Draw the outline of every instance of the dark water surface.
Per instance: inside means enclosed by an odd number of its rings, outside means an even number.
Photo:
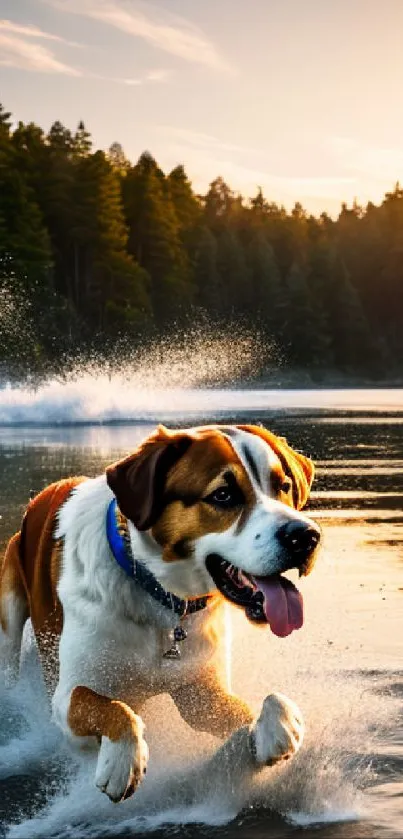
[[[21,684],[8,693],[0,683],[0,834],[14,837],[75,836],[93,837],[114,836],[243,837],[253,839],[295,837],[326,839],[386,839],[403,835],[403,731],[400,713],[403,693],[403,406],[387,410],[310,409],[272,412],[257,408],[239,413],[232,407],[225,420],[261,422],[315,459],[318,469],[309,509],[323,526],[325,547],[312,575],[303,582],[306,617],[304,628],[283,641],[246,625],[242,615],[233,614],[233,688],[258,707],[265,694],[276,688],[290,695],[301,706],[307,725],[306,740],[300,754],[283,769],[265,771],[247,801],[220,800],[220,794],[198,800],[197,773],[191,807],[178,788],[168,802],[161,791],[167,778],[217,746],[207,738],[199,746],[194,735],[155,699],[146,728],[158,771],[148,773],[144,793],[116,808],[93,788],[94,765],[90,756],[77,764],[50,723],[34,655],[28,637]],[[120,453],[129,450],[152,429],[147,422],[106,427],[0,427],[0,547],[19,525],[30,490],[38,491],[49,482],[72,473],[95,475]],[[203,421],[214,421],[217,415],[209,417],[205,399]]]

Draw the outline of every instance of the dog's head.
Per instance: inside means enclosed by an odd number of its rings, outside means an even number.
[[[172,431],[161,426],[130,455],[107,468],[107,480],[123,513],[139,531],[147,531],[150,538],[149,567],[163,586],[181,597],[196,597],[218,591],[230,601],[244,608],[250,620],[267,621],[277,635],[283,636],[302,625],[302,599],[296,587],[281,574],[288,569],[297,568],[301,574],[308,574],[313,566],[320,533],[316,524],[300,512],[307,500],[314,473],[313,462],[288,446],[286,440],[254,425],[228,426],[222,425]]]

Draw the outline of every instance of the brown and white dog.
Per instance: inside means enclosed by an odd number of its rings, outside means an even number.
[[[83,745],[99,745],[95,784],[115,802],[131,796],[146,770],[148,754],[140,712],[145,701],[153,695],[168,692],[185,720],[195,728],[223,736],[235,731],[243,744],[241,751],[254,770],[288,757],[298,749],[303,737],[303,720],[296,706],[280,694],[269,695],[256,722],[247,704],[227,690],[224,679],[223,654],[224,641],[223,608],[226,598],[242,608],[250,620],[270,625],[272,632],[283,637],[303,624],[301,593],[281,574],[291,567],[306,575],[312,567],[320,535],[318,527],[300,511],[307,500],[314,473],[312,462],[262,427],[222,425],[170,431],[161,426],[129,456],[108,467],[105,474],[95,479],[77,478],[63,480],[46,488],[30,503],[20,532],[9,541],[0,577],[0,620],[7,641],[9,666],[18,668],[22,632],[26,619],[31,618],[46,679],[52,694],[53,718],[72,739]],[[139,575],[127,573],[117,560],[106,523],[115,502],[117,544],[126,546],[129,561],[136,566]],[[178,625],[188,633],[178,657],[175,645],[166,656],[170,634]]]

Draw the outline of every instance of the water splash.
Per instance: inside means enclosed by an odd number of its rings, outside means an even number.
[[[0,259],[0,349],[8,358],[11,354],[10,347],[15,348],[15,354],[25,354],[32,345],[32,336],[34,331],[32,319],[31,303],[24,295],[14,272],[6,271],[6,279],[4,275],[4,260]]]
[[[246,380],[251,373],[257,374],[269,350],[259,335],[240,331],[230,335],[226,332],[219,334],[193,330],[178,336],[176,340],[161,340],[127,360],[127,355],[101,364],[97,361],[79,364],[61,377],[52,377],[37,385],[18,385],[6,384],[0,391],[0,424],[27,423],[101,422],[147,418],[185,411],[200,411],[199,387],[209,385],[214,399],[214,387],[223,382],[227,384],[240,379]]]
[[[307,724],[307,736],[302,750],[289,764],[263,772],[252,785],[233,784],[225,775],[211,777],[205,772],[208,756],[218,747],[213,738],[194,734],[182,721],[168,698],[157,698],[151,701],[146,717],[149,744],[152,758],[146,780],[132,799],[116,807],[94,787],[95,757],[91,754],[78,756],[69,752],[61,734],[50,723],[48,708],[32,649],[32,638],[28,637],[22,682],[7,695],[0,686],[0,701],[5,710],[0,727],[0,777],[8,776],[10,784],[18,789],[28,774],[42,790],[42,796],[28,815],[26,805],[13,809],[12,823],[7,826],[7,839],[41,839],[45,837],[93,839],[100,836],[137,835],[141,832],[152,832],[166,825],[195,824],[214,826],[225,825],[237,817],[241,810],[264,815],[266,831],[270,836],[270,814],[275,814],[286,822],[304,826],[358,818],[362,805],[360,791],[371,783],[374,774],[372,766],[385,725],[390,724],[391,705],[385,696],[386,674],[379,674],[379,692],[371,690],[362,676],[327,672],[324,679],[316,667],[307,666],[303,674],[294,663],[293,673],[285,672],[285,684],[289,678],[298,682],[298,696]],[[257,631],[248,627],[241,634],[249,649]],[[270,667],[284,669],[283,655],[277,661],[275,653]],[[235,626],[235,632],[239,639],[239,627]]]

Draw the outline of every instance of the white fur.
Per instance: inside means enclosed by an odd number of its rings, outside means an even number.
[[[232,430],[228,439],[237,454],[243,465],[255,490],[262,495],[262,490],[266,496],[271,496],[273,491],[271,486],[270,477],[271,471],[276,467],[281,465],[278,457],[271,447],[259,436],[241,429]],[[252,458],[257,468],[259,482],[257,482],[255,477],[252,472],[246,458],[246,450]]]
[[[240,530],[236,521],[229,529],[221,533],[210,533],[200,538],[195,547],[195,557],[200,564],[204,563],[206,558],[210,554],[218,554],[231,563],[250,574],[260,576],[272,575],[283,571],[281,546],[276,539],[276,532],[280,526],[293,519],[309,523],[309,519],[299,512],[277,501],[266,497],[260,492],[257,498],[257,502],[252,513],[249,517],[246,525]]]
[[[136,788],[145,773],[148,760],[148,747],[141,733],[138,739],[126,737],[114,742],[105,736],[102,737],[97,764],[95,780],[96,785],[101,791],[106,793],[112,800],[117,802],[122,799],[128,786],[131,785]],[[143,724],[139,718],[140,731]]]
[[[304,733],[304,727],[302,715],[295,703],[280,693],[272,693],[264,700],[261,713],[252,730],[252,734],[254,738],[256,753],[256,760],[259,765],[269,765],[290,757],[297,752],[302,744]]]

